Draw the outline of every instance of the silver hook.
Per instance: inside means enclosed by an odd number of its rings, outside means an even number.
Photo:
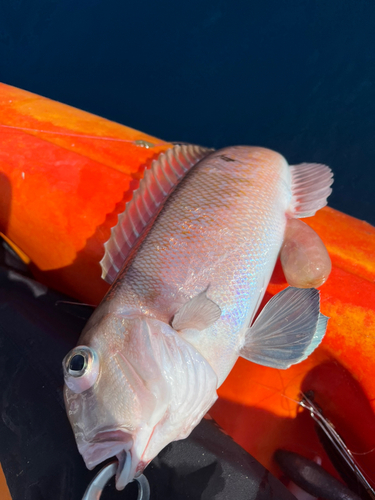
[[[108,481],[115,475],[118,466],[118,462],[114,461],[109,463],[100,470],[93,479],[88,486],[81,500],[99,500],[101,496],[103,490]],[[150,496],[150,489],[148,481],[146,477],[142,473],[142,475],[134,479],[138,482],[138,493],[137,500],[149,500]]]

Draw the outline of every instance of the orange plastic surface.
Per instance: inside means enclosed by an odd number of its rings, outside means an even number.
[[[0,496],[1,500],[12,500],[7,484],[2,468],[0,463]]]
[[[123,210],[144,171],[159,154],[172,145],[143,133],[82,111],[4,84],[0,84],[0,231],[12,240],[31,260],[34,274],[42,282],[59,290],[90,303],[97,304],[109,286],[102,281],[99,263],[104,253],[103,243],[110,237],[110,228],[116,224],[118,213]],[[155,146],[147,148],[134,141],[144,141]]]
[[[99,262],[103,255],[103,245],[124,206],[145,169],[158,154],[172,145],[131,129],[75,109],[5,85],[0,85],[0,124],[19,128],[0,128],[0,230],[31,259],[33,272],[40,281],[89,303],[98,303],[108,287],[100,278]],[[272,460],[273,450],[282,446],[312,458],[319,454],[327,470],[332,468],[315,434],[313,422],[307,412],[300,412],[297,402],[301,390],[314,390],[318,402],[352,450],[361,453],[356,458],[375,479],[375,376],[375,227],[326,207],[306,222],[317,231],[325,243],[332,258],[333,270],[326,284],[321,287],[321,309],[330,319],[326,336],[321,346],[304,362],[285,371],[262,367],[240,359],[219,391],[220,398],[210,413],[229,434],[267,467],[278,473]],[[287,285],[279,264],[268,288],[265,301]],[[154,143],[154,147],[147,149],[133,143],[139,139]]]

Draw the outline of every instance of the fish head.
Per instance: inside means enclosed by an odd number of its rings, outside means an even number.
[[[135,319],[126,319],[112,315],[107,315],[83,333],[80,340],[81,344],[70,351],[64,359],[63,366],[65,383],[64,396],[67,413],[74,433],[79,451],[82,455],[87,467],[91,469],[108,458],[115,456],[120,460],[116,480],[117,489],[121,489],[139,473],[141,473],[146,464],[142,459],[147,442],[158,419],[158,409],[166,403],[167,394],[162,394],[162,384],[157,384],[157,373],[153,372],[155,365],[152,354],[142,342],[145,338],[141,330],[146,326],[142,321]],[[159,395],[155,390],[154,385],[159,387]],[[143,349],[143,356],[139,355]],[[151,382],[154,374],[155,380]]]
[[[116,456],[119,462],[116,478],[116,488],[120,490],[141,473],[148,463],[171,441],[186,437],[200,420],[216,399],[217,376],[207,362],[191,345],[181,339],[171,326],[156,320],[149,320],[142,317],[128,318],[109,314],[85,331],[80,339],[80,345],[70,351],[64,359],[63,364],[65,382],[64,395],[66,410],[74,433],[78,448],[88,468],[92,469],[106,459]]]

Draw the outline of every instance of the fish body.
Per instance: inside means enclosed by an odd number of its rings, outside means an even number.
[[[296,174],[280,154],[263,148],[233,147],[210,154],[195,166],[172,193],[136,252],[128,259],[108,293],[90,319],[79,341],[80,345],[67,356],[64,362],[66,406],[79,449],[89,468],[114,455],[120,459],[116,488],[121,489],[151,461],[168,442],[186,437],[215,401],[217,389],[226,378],[239,355],[263,364],[284,368],[305,358],[319,343],[325,331],[326,320],[319,312],[319,294],[314,290],[287,289],[271,301],[251,327],[274,268],[289,217],[309,215],[325,204],[330,182],[326,179],[320,192],[309,196],[315,166],[304,167]],[[327,177],[327,167],[319,166],[319,176]]]
[[[207,296],[221,308],[221,317],[200,335],[189,332],[185,335],[209,363],[217,375],[219,385],[224,381],[236,360],[244,340],[244,334],[259,305],[269,281],[282,243],[287,219],[286,214],[292,198],[289,167],[285,159],[278,153],[264,149],[235,147],[226,149],[225,155],[218,151],[197,166],[181,184],[171,197],[133,260],[121,273],[106,299],[111,311],[128,310],[169,324],[176,313],[185,303],[206,289]]]

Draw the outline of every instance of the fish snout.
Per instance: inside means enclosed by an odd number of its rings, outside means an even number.
[[[130,433],[120,428],[115,430],[105,430],[97,432],[89,441],[77,440],[78,448],[83,458],[88,469],[92,469],[109,458],[116,457],[118,461],[118,467],[116,473],[116,489],[120,491],[125,488],[127,484],[143,473],[144,468],[147,466],[150,460],[144,461],[142,455],[142,451],[145,446],[139,439],[140,436],[136,434],[134,436]]]
[[[76,436],[77,444],[79,451],[83,458],[88,469],[92,469],[102,462],[112,457],[116,457],[120,460],[119,456],[129,453],[133,445],[133,439],[131,433],[119,429],[115,430],[98,431],[91,440],[86,440],[81,437]]]
[[[120,491],[125,488],[127,484],[133,480],[135,476],[141,474],[147,464],[140,461],[137,457],[137,453],[134,453],[134,441],[133,437],[130,433],[120,429],[115,430],[110,430],[100,431],[89,441],[77,441],[78,448],[83,458],[88,469],[92,469],[109,458],[116,457],[118,461],[118,467],[116,473],[116,489]]]

